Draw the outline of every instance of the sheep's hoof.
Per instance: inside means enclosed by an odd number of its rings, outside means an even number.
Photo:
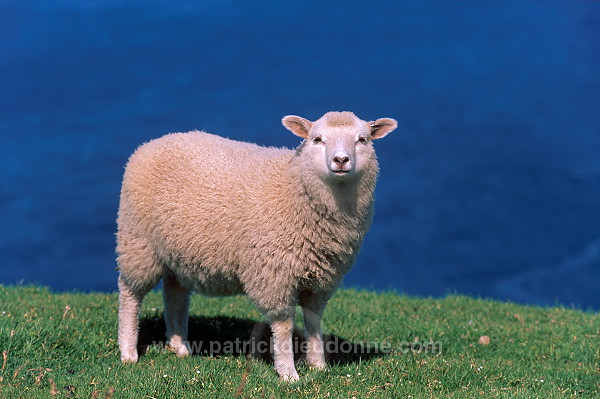
[[[179,344],[169,344],[168,346],[169,350],[173,352],[178,357],[184,357],[189,355],[190,351],[187,345],[183,343]]]
[[[175,352],[177,357],[185,357],[189,355],[190,354],[188,350],[186,349],[184,350],[180,349],[176,351]]]
[[[293,373],[285,374],[282,377],[283,381],[290,383],[299,381],[299,376],[295,370]]]
[[[139,358],[137,351],[138,350],[130,350],[128,351],[123,351],[121,354],[121,359],[122,363],[137,363]]]

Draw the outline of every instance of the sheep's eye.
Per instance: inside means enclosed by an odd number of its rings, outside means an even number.
[[[322,138],[320,137],[314,137],[313,140],[312,140],[314,144],[317,144],[322,143]]]
[[[358,143],[363,144],[367,144],[368,141],[366,137],[359,137],[358,142]]]

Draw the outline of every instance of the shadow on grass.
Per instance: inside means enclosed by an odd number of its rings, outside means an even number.
[[[253,320],[220,316],[212,317],[190,316],[188,330],[188,337],[193,354],[203,356],[235,356],[246,355],[273,364],[273,346],[271,329],[267,323]],[[345,365],[386,355],[390,353],[375,346],[352,342],[335,335],[324,334],[323,338],[326,360],[329,365]],[[162,315],[146,316],[140,320],[140,331],[138,349],[139,353],[145,353],[150,345],[156,345],[165,346],[165,325]],[[295,360],[298,361],[306,355],[306,344],[303,330],[296,328],[294,331],[293,340]]]

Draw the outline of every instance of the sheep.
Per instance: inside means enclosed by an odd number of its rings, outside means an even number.
[[[293,321],[297,304],[303,309],[307,349],[306,362],[311,368],[326,369],[320,323],[325,306],[354,262],[365,235],[372,221],[374,188],[379,169],[372,142],[395,130],[398,122],[388,117],[365,123],[350,112],[329,112],[315,122],[293,115],[282,118],[283,126],[304,140],[295,150],[263,147],[197,131],[169,134],[141,145],[129,159],[124,173],[118,215],[117,250],[119,301],[118,339],[122,362],[137,362],[138,320],[142,299],[162,278],[167,344],[179,357],[190,354],[187,330],[190,291],[212,296],[225,296],[245,293],[268,319],[273,335],[274,366],[280,377],[287,381],[298,381],[292,346]]]

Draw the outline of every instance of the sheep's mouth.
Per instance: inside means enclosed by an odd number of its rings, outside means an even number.
[[[352,170],[347,170],[341,169],[339,170],[330,170],[330,172],[336,176],[341,177],[348,175],[351,171]]]

